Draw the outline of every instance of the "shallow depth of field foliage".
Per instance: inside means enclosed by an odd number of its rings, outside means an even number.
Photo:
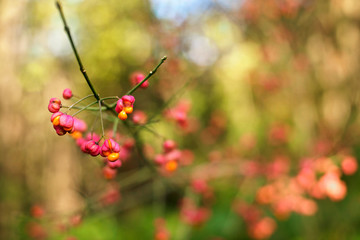
[[[148,122],[139,126],[131,123],[131,118],[118,122],[116,131],[125,139],[135,141],[127,161],[123,162],[113,179],[104,179],[102,159],[83,154],[71,136],[58,137],[51,124],[47,105],[52,97],[61,98],[64,88],[70,88],[76,96],[82,97],[92,93],[79,70],[54,0],[0,0],[0,124],[0,239],[127,239],[185,240],[192,239],[234,240],[242,239],[360,239],[360,175],[356,170],[360,152],[360,120],[359,116],[360,92],[360,0],[190,0],[186,1],[156,0],[62,0],[62,5],[77,48],[93,85],[101,96],[123,96],[132,86],[129,79],[135,71],[147,75],[165,55],[167,59],[149,80],[149,87],[132,93],[136,99],[133,110],[142,110],[148,117]],[[183,157],[174,172],[155,164],[156,155],[162,154],[165,140],[174,140]],[[101,135],[101,125],[96,113],[84,111],[77,115],[96,133]],[[113,118],[104,115],[104,128],[113,131]],[[64,105],[68,106],[75,101],[62,100]],[[174,112],[184,114],[182,121]]]

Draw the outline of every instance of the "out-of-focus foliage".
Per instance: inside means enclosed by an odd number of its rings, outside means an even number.
[[[70,138],[57,139],[51,126],[46,106],[50,97],[61,95],[64,88],[69,87],[79,97],[91,93],[79,70],[53,1],[2,0],[0,4],[0,68],[2,72],[0,87],[1,158],[0,167],[0,239],[9,239],[87,239],[212,239],[359,239],[359,173],[347,176],[341,164],[347,159],[360,159],[358,107],[359,103],[360,0],[203,0],[179,1],[154,0],[62,1],[67,20],[86,69],[100,96],[121,96],[131,87],[129,78],[134,71],[149,72],[163,55],[169,58],[151,79],[149,88],[137,90],[135,109],[144,111],[150,119],[147,125],[135,129],[144,144],[146,157],[151,160],[161,153],[164,139],[174,139],[180,149],[189,149],[195,157],[191,165],[180,166],[174,174],[164,176],[140,167],[137,152],[120,168],[116,181],[104,180],[99,169],[100,162],[82,154]],[[187,124],[177,120],[176,113],[186,105]],[[91,126],[96,115],[83,112],[81,116]],[[299,179],[310,179],[307,170],[316,178],[310,187]],[[119,123],[118,133],[125,135],[128,129]],[[105,121],[105,128],[112,129],[112,121]],[[324,192],[314,190],[316,185],[325,188]],[[93,131],[102,131],[97,121]]]

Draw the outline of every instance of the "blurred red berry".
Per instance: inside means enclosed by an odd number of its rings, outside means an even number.
[[[109,180],[114,179],[117,173],[117,170],[112,168],[107,165],[103,168],[103,174],[105,178],[105,179]]]
[[[61,103],[60,99],[56,98],[51,98],[49,102],[48,109],[51,113],[55,113],[59,111],[61,107]]]
[[[341,163],[341,167],[344,174],[349,175],[353,175],[357,170],[358,166],[357,162],[355,158],[351,156],[348,156],[344,158]]]
[[[147,120],[147,116],[143,111],[137,110],[135,111],[134,111],[132,119],[134,124],[141,125],[142,125],[146,124]]]
[[[64,89],[63,94],[63,98],[65,99],[69,99],[73,96],[72,92],[69,88],[65,88],[67,89]]]
[[[130,81],[132,85],[132,86],[136,86],[138,84],[143,80],[144,80],[146,76],[142,73],[138,72],[133,73],[130,77]],[[141,84],[140,87],[143,88],[147,88],[149,85],[149,83],[147,79],[146,81]]]
[[[40,218],[44,216],[45,212],[44,208],[39,205],[33,205],[31,208],[30,213],[31,211],[31,216],[33,216],[35,218]]]

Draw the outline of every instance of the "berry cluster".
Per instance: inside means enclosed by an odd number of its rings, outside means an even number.
[[[163,144],[163,154],[157,154],[154,160],[157,165],[161,166],[163,170],[167,172],[171,172],[175,171],[178,167],[179,162],[180,158],[181,160],[182,152],[175,147],[177,147],[176,143],[172,140],[166,140]]]
[[[135,101],[135,99],[133,96],[129,95],[125,95],[125,96],[118,100],[116,105],[115,110],[118,114],[118,118],[122,120],[126,120],[128,118],[127,114],[131,114],[133,111],[133,105]]]
[[[103,144],[100,150],[100,154],[107,159],[109,165],[119,166],[117,165],[121,164],[119,160],[120,153],[119,155],[120,149],[120,145],[112,139],[106,139]]]
[[[78,139],[77,142],[80,146],[81,150],[85,153],[89,154],[92,156],[98,156],[100,153],[100,147],[99,145],[100,137],[95,134],[88,134],[85,139],[81,138]]]
[[[190,102],[186,101],[180,101],[176,106],[170,109],[165,110],[164,113],[165,117],[169,119],[170,120],[174,120],[182,129],[186,129],[187,128],[189,124],[188,113],[189,112],[191,107]]]
[[[122,140],[119,134],[115,134],[114,130],[110,131],[105,135],[102,119],[102,98],[85,106],[76,106],[81,102],[94,95],[89,95],[77,101],[69,107],[63,106],[60,99],[56,98],[51,98],[49,102],[48,109],[52,113],[51,121],[57,134],[61,136],[69,133],[75,140],[81,151],[94,157],[99,155],[103,157],[105,166],[103,168],[103,174],[106,179],[112,179],[116,176],[118,168],[130,157],[132,149],[134,145],[134,139],[130,138]],[[101,124],[103,132],[102,137],[92,131],[84,135],[87,130],[87,124],[82,120],[73,116],[80,112],[89,108],[96,103],[99,103],[99,108],[92,108],[99,111],[101,118]],[[114,103],[111,106],[104,104],[108,110],[117,111],[119,119],[126,120],[129,114],[133,112],[135,97],[131,95],[125,95],[120,98],[116,97],[109,97],[104,99],[119,99]],[[133,122],[138,125],[143,125],[147,122],[147,117],[145,113],[139,110],[134,113]],[[71,90],[67,88],[63,92],[63,99],[70,99],[74,96]],[[78,111],[72,115],[67,114],[73,109],[77,109]],[[137,75],[137,79],[142,79],[146,78],[142,75]],[[68,108],[66,112],[60,112],[60,108]],[[176,169],[177,165],[174,168],[174,162],[171,167]],[[122,141],[122,145],[118,144]]]
[[[105,178],[109,180],[114,179],[117,173],[116,169],[122,166],[123,162],[127,161],[130,157],[134,144],[134,139],[130,138],[121,141],[121,138],[118,134],[115,138],[106,139],[100,150],[100,155],[104,157],[104,161],[105,165],[103,168],[103,174]],[[118,144],[119,141],[123,144]]]
[[[60,99],[56,98],[51,98],[49,102],[48,109],[52,113],[51,119],[50,119],[57,134],[61,136],[68,133],[75,139],[77,144],[83,152],[95,157],[96,156],[101,155],[106,160],[104,160],[107,166],[112,169],[116,169],[122,165],[120,158],[124,160],[128,158],[132,147],[132,145],[129,141],[121,147],[113,138],[105,138],[105,134],[101,137],[95,133],[92,132],[83,137],[83,133],[87,130],[87,126],[84,121],[66,113],[60,112],[60,109],[63,107]],[[129,95],[124,95],[116,104],[115,110],[120,112],[121,116],[131,113],[133,110],[134,97]],[[81,99],[69,107],[68,108],[68,112],[73,108],[81,109],[79,111],[86,110],[89,105],[81,108],[74,105],[86,99],[86,98]],[[73,96],[71,89],[65,89],[63,92],[64,99],[71,99]],[[123,153],[119,152],[123,149]]]
[[[205,221],[209,219],[211,212],[208,208],[204,207],[198,207],[192,199],[188,198],[184,198],[182,201],[181,205],[180,216],[182,220],[183,221],[188,224],[194,226],[201,226]]]
[[[69,133],[77,137],[79,133],[86,131],[87,127],[85,122],[72,116],[62,112],[60,112],[61,107],[62,109],[62,104],[60,99],[56,98],[51,98],[48,105],[48,110],[52,113],[53,113],[50,119],[56,132],[59,136],[66,135],[64,134]],[[70,89],[65,89],[63,93],[63,97],[66,99],[70,99],[73,95]]]

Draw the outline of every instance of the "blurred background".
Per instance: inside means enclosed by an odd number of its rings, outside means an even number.
[[[358,0],[204,0],[173,1],[169,0],[86,0],[63,0],[62,5],[76,45],[93,85],[102,96],[123,96],[131,87],[130,76],[138,71],[148,74],[166,54],[168,59],[151,79],[149,88],[137,90],[135,109],[141,110],[154,121],[136,129],[140,147],[153,167],[144,167],[138,162],[140,151],[135,150],[119,170],[115,179],[107,180],[102,176],[102,161],[82,153],[72,138],[56,136],[51,124],[47,104],[51,97],[61,97],[64,88],[70,88],[76,96],[85,96],[91,93],[78,67],[54,1],[42,0],[0,0],[0,121],[1,125],[0,198],[0,239],[268,239],[360,239],[359,174],[355,172],[360,153],[358,108],[359,104],[360,4]],[[173,139],[187,157],[175,173],[163,174],[151,161],[161,152],[164,139]],[[93,113],[82,113],[78,115],[100,135],[101,128]],[[179,111],[187,116],[185,124],[168,112]],[[131,135],[123,124],[119,124],[118,133],[130,139]],[[105,129],[113,129],[112,120],[105,119]],[[275,199],[274,195],[282,195],[285,202]],[[326,189],[317,191],[315,182]]]

